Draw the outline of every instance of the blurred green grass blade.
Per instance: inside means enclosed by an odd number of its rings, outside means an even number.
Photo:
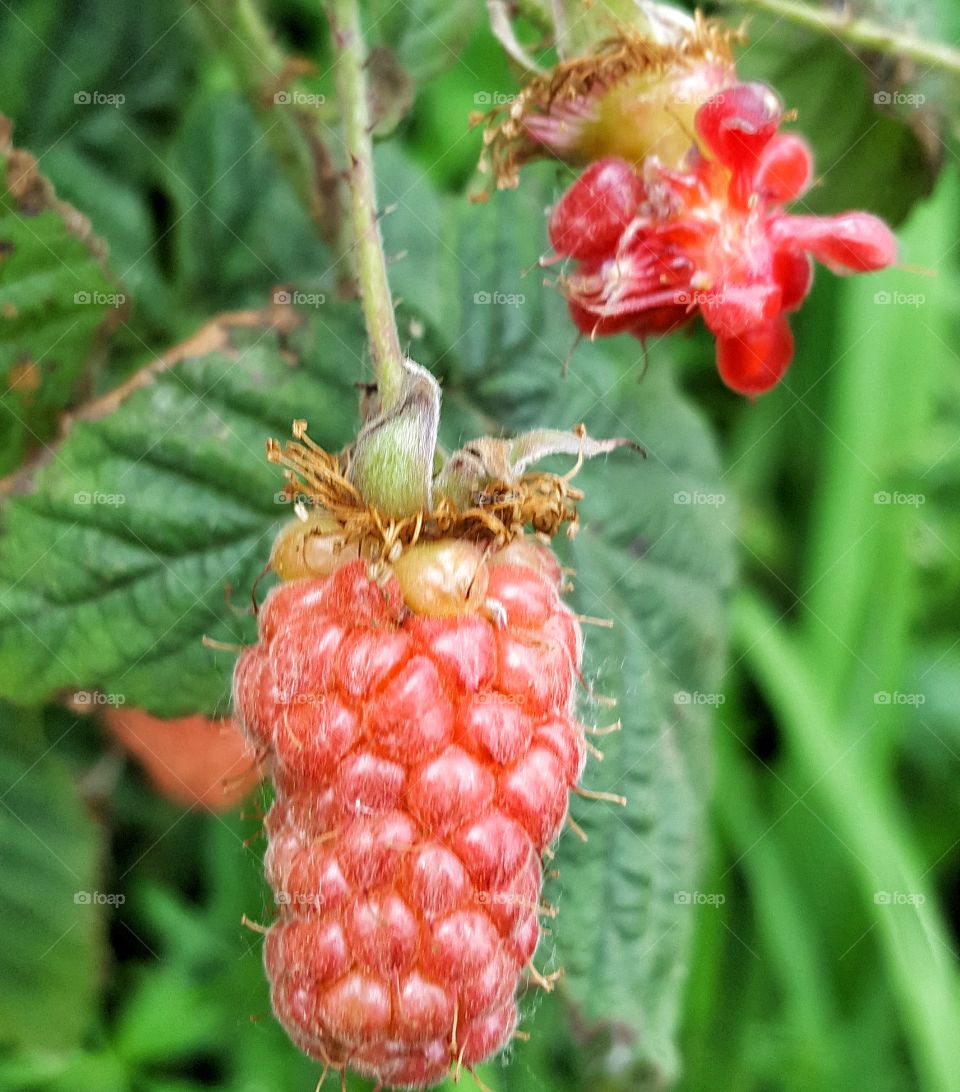
[[[956,1029],[960,1027],[960,996],[952,947],[923,864],[916,852],[892,794],[883,792],[862,752],[863,738],[851,741],[845,739],[819,675],[800,655],[783,622],[758,596],[744,591],[733,606],[734,639],[779,719],[795,759],[813,780],[837,836],[848,848],[850,866],[857,880],[863,902],[871,917],[916,1070],[929,1092],[956,1092],[960,1087],[960,1068],[956,1063]],[[907,904],[882,904],[888,894],[914,900]]]
[[[804,594],[811,651],[822,669],[822,682],[834,698],[849,688],[853,676],[865,669],[870,676],[868,691],[896,691],[896,673],[903,668],[906,628],[913,605],[914,568],[909,544],[919,521],[919,504],[908,500],[923,490],[913,459],[930,413],[930,396],[936,381],[935,363],[949,343],[948,314],[936,279],[902,269],[844,282],[837,343],[823,346],[823,367],[830,370],[831,395],[810,536]],[[932,265],[952,247],[957,223],[957,179],[951,176],[938,190],[935,200],[917,209],[901,236],[902,261]],[[883,641],[864,649],[878,631]],[[870,699],[861,689],[854,700]]]
[[[130,1077],[122,1061],[109,1051],[91,1052],[76,1051],[68,1054],[43,1054],[24,1055],[8,1062],[0,1062],[0,1088],[5,1092],[127,1092],[131,1087]]]
[[[814,923],[805,911],[803,889],[785,857],[776,830],[777,820],[765,814],[733,731],[718,732],[718,783],[722,788],[715,797],[715,808],[723,831],[730,844],[733,859],[728,871],[738,868],[744,872],[749,885],[750,898],[756,914],[758,932],[784,998],[786,1013],[803,1041],[810,1059],[819,1063],[821,1087],[831,1071],[829,1025],[835,1014],[828,969],[824,965]]]

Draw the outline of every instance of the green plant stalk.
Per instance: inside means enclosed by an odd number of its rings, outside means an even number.
[[[898,31],[870,19],[855,17],[840,10],[832,10],[793,0],[726,0],[728,5],[755,9],[824,34],[829,34],[857,47],[901,58],[906,58],[927,69],[935,68],[960,76],[960,52],[942,43],[930,41],[912,34]]]
[[[777,716],[795,761],[815,785],[826,811],[826,818],[848,849],[854,878],[871,917],[915,1067],[927,1092],[960,1092],[960,1069],[956,1064],[954,1029],[960,1025],[960,996],[949,936],[936,906],[935,896],[888,793],[884,795],[872,769],[846,740],[833,708],[822,687],[822,674],[804,660],[776,613],[754,593],[743,592],[733,606],[734,640]],[[922,900],[914,906],[875,906],[877,889],[908,893]]]
[[[365,69],[364,45],[357,0],[331,0],[328,9],[336,60],[336,79],[346,153],[357,275],[382,409],[387,412],[397,403],[404,380],[403,357],[387,275],[385,258],[377,211],[373,163],[372,126]]]

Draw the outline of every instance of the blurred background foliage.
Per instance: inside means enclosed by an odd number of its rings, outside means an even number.
[[[758,12],[738,66],[742,76],[773,81],[816,149],[821,181],[808,202],[818,212],[862,206],[891,218],[902,236],[900,268],[847,282],[822,273],[795,325],[799,352],[785,383],[753,405],[722,389],[702,330],[642,348],[626,338],[576,349],[560,303],[530,268],[547,246],[543,213],[569,175],[549,165],[530,171],[520,191],[471,207],[480,137],[467,118],[518,86],[477,0],[371,1],[363,7],[375,41],[391,48],[378,172],[401,324],[415,355],[444,378],[448,437],[546,423],[637,434],[654,456],[640,469],[618,459],[585,472],[584,535],[565,556],[578,567],[578,606],[624,624],[591,640],[596,688],[628,698],[624,737],[592,781],[631,796],[627,817],[576,811],[592,841],[562,840],[557,949],[571,971],[568,989],[523,1000],[525,1041],[481,1073],[493,1090],[676,1088],[791,1091],[960,1089],[957,948],[960,929],[960,409],[956,77]],[[64,694],[95,686],[160,714],[224,713],[231,657],[200,648],[201,635],[249,641],[252,622],[223,598],[228,583],[243,602],[279,523],[276,475],[261,461],[262,441],[306,415],[323,443],[342,444],[354,426],[353,382],[366,373],[354,304],[336,301],[344,270],[335,233],[308,200],[320,139],[335,147],[336,109],[319,0],[217,0],[149,5],[24,0],[0,10],[0,108],[61,198],[89,217],[94,236],[64,232],[62,207],[29,222],[4,195],[0,234],[17,245],[0,260],[2,472],[10,474],[0,552],[0,860],[3,864],[0,1090],[268,1091],[313,1088],[319,1067],[297,1053],[271,1017],[256,935],[238,922],[270,915],[258,836],[266,789],[240,813],[213,816],[164,801]],[[323,301],[282,345],[256,326],[238,341],[243,358],[210,352],[171,370],[111,415],[89,414],[37,469],[12,473],[57,432],[57,414],[112,389],[219,312],[263,308],[279,285]],[[895,28],[955,42],[960,16],[942,4],[874,3],[858,10]],[[125,494],[124,506],[77,509],[75,489]],[[273,100],[295,88],[310,117],[305,128]],[[676,680],[712,698],[704,709],[678,706]],[[516,307],[477,304],[483,292],[523,297]],[[78,905],[76,891],[110,892],[112,904]],[[727,663],[722,662],[724,601],[731,625]]]

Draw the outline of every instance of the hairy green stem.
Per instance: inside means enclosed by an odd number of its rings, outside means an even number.
[[[353,227],[357,275],[382,408],[387,412],[397,403],[403,381],[403,361],[377,213],[368,87],[365,70],[365,52],[357,0],[329,0],[328,15],[333,36],[336,61],[336,78],[349,177],[351,218]]]
[[[960,76],[960,51],[938,42],[933,42],[909,33],[897,31],[873,20],[854,16],[844,11],[812,6],[798,0],[725,0],[732,6],[745,7],[758,10],[819,32],[832,35],[854,46],[911,60],[926,68],[936,68]]]

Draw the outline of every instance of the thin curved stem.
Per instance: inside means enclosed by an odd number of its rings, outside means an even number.
[[[397,401],[403,381],[403,359],[386,269],[386,263],[377,212],[368,88],[365,67],[366,58],[357,0],[330,0],[328,11],[336,59],[336,78],[346,154],[356,261],[356,271],[382,408],[388,411]]]
[[[931,41],[906,32],[901,32],[870,19],[855,17],[847,12],[815,7],[797,0],[732,0],[732,5],[755,9],[822,33],[828,33],[857,47],[909,59],[922,66],[943,70],[960,76],[960,51],[942,43]]]

